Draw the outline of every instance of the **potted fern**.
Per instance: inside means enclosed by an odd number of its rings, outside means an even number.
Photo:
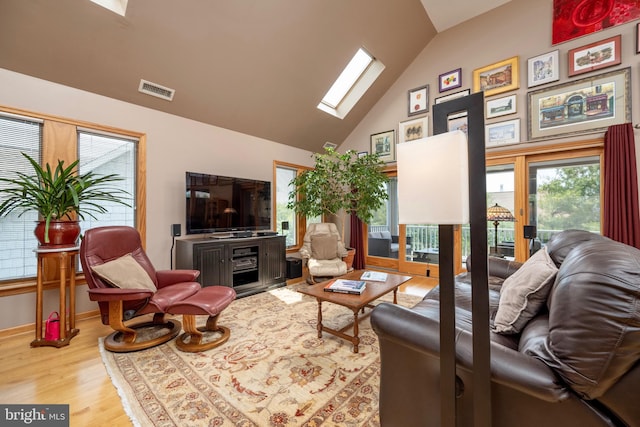
[[[389,180],[383,171],[384,163],[377,154],[358,155],[356,151],[350,150],[343,154],[339,153],[331,148],[325,148],[325,153],[314,153],[315,167],[302,173],[292,180],[290,184],[293,188],[289,193],[287,207],[307,217],[332,215],[338,217],[341,224],[341,235],[344,241],[345,218],[347,214],[356,216],[366,223],[370,221],[374,211],[381,207],[388,196],[384,184]]]
[[[75,170],[79,161],[72,162],[69,166],[65,166],[64,161],[59,160],[54,170],[48,163],[43,166],[23,152],[33,168],[33,173],[16,172],[17,178],[0,178],[0,218],[16,211],[21,216],[28,211],[38,211],[41,220],[37,224],[34,232],[42,247],[62,247],[75,245],[81,230],[77,218],[84,220],[86,215],[96,219],[95,214],[107,212],[106,208],[99,203],[104,202],[116,203],[129,206],[124,200],[129,194],[109,184],[123,180],[115,174],[105,175],[97,175],[92,172],[77,174]]]

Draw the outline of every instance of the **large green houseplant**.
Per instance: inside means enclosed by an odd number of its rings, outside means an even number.
[[[96,218],[95,214],[108,212],[101,202],[117,203],[127,206],[128,193],[109,184],[123,179],[114,174],[97,175],[92,172],[81,174],[76,173],[78,159],[66,167],[61,159],[53,170],[48,163],[42,166],[26,154],[22,153],[32,165],[33,173],[16,172],[16,178],[0,178],[0,216],[5,216],[15,211],[21,216],[28,211],[38,211],[41,220],[35,232],[42,246],[70,244],[50,238],[50,231],[54,223],[69,223],[73,230],[68,233],[74,236],[72,245],[81,231],[76,218],[85,219],[85,215]]]
[[[388,180],[387,176],[383,173],[384,164],[377,154],[371,154],[359,155],[356,151],[350,150],[343,154],[339,153],[331,148],[325,148],[325,153],[314,153],[315,167],[300,174],[290,183],[289,201],[287,207],[306,217],[333,215],[339,217],[341,224],[341,233],[343,240],[346,214],[355,215],[366,223],[370,222],[374,211],[381,207],[389,196],[384,185]]]

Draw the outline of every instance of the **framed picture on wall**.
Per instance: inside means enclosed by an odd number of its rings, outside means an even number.
[[[461,77],[461,68],[456,69],[439,75],[439,92],[442,92],[458,88],[462,86]]]
[[[429,111],[429,85],[425,85],[420,87],[412,89],[408,91],[408,115],[411,116],[418,115]]]
[[[468,136],[468,116],[467,112],[462,112],[464,113],[460,113],[448,116],[447,121],[447,126],[449,132],[456,130],[460,130]]]
[[[610,125],[619,124],[631,121],[630,67],[560,84],[528,93],[528,141],[553,137],[605,130]]]
[[[438,97],[434,99],[434,103],[437,104],[465,96],[468,96],[470,93],[470,89],[466,89],[461,91]]]
[[[423,138],[428,136],[428,116],[421,117],[421,118],[400,122],[399,126],[398,143],[401,143],[415,140]]]
[[[497,117],[511,114],[516,113],[516,95],[514,94],[512,95],[486,101],[486,118],[493,118]]]
[[[594,0],[553,0],[552,43],[554,45],[629,22],[640,18],[640,5],[637,1],[619,0],[608,0],[604,1]]]
[[[493,147],[501,145],[520,143],[520,119],[514,119],[512,120],[489,124],[485,126],[486,147]]]
[[[517,89],[519,88],[519,57],[517,56],[483,67],[473,70],[473,91],[476,92],[484,91],[484,96],[489,96]]]
[[[545,53],[529,59],[527,60],[528,80],[528,87],[532,87],[560,80],[559,79],[559,50]]]
[[[613,37],[572,49],[568,51],[569,76],[573,76],[620,64],[621,62],[621,34]]]
[[[378,154],[381,160],[385,162],[390,162],[395,161],[395,130],[391,130],[382,132],[371,135],[370,139],[371,149],[371,154]]]

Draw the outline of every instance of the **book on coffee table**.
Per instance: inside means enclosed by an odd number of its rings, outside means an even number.
[[[364,290],[366,286],[366,282],[361,280],[353,280],[337,279],[327,284],[324,288],[324,291],[331,292],[343,293],[354,294],[361,294]]]
[[[387,280],[388,274],[383,272],[371,271],[366,271],[361,275],[361,280],[378,281],[383,282]]]

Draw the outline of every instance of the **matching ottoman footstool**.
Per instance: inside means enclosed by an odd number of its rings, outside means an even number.
[[[209,286],[203,288],[193,295],[184,300],[171,305],[165,312],[183,316],[183,327],[185,332],[176,339],[176,345],[181,351],[194,352],[204,351],[218,346],[227,341],[230,335],[229,328],[217,325],[218,315],[236,298],[236,293],[232,288],[224,286]],[[209,315],[205,327],[196,327],[196,315]],[[207,340],[207,338],[216,333],[222,334],[218,339]]]

